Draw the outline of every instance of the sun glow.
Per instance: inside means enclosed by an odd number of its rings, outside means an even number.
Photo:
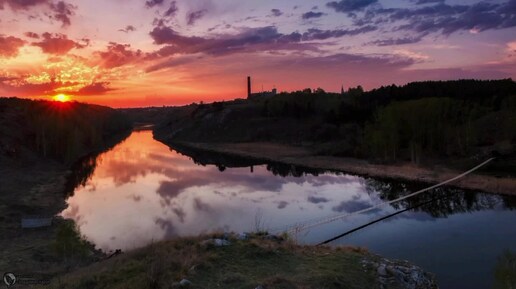
[[[65,102],[70,101],[70,96],[63,94],[57,94],[59,95],[55,95],[53,98],[54,101]]]

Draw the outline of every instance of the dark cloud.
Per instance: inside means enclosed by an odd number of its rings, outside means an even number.
[[[310,11],[303,14],[302,15],[302,19],[306,20],[314,18],[319,18],[325,15],[325,13],[320,12],[316,12]]]
[[[6,36],[0,35],[0,57],[7,57],[5,58],[16,57],[18,54],[19,50],[25,43],[26,42],[21,39],[16,37],[10,36]]]
[[[25,32],[24,35],[29,38],[38,39],[40,38],[39,34],[32,32]]]
[[[136,28],[135,27],[131,25],[127,25],[125,28],[121,29],[118,30],[118,31],[126,33],[132,32],[136,31]]]
[[[151,8],[155,6],[159,6],[163,4],[164,2],[164,0],[149,0],[145,2],[145,6],[148,8]]]
[[[84,96],[99,95],[105,94],[115,89],[109,87],[109,82],[96,82],[90,84],[83,87],[77,91],[72,93],[74,95]]]
[[[142,58],[143,54],[141,50],[132,50],[130,44],[120,44],[112,42],[107,46],[107,51],[99,51],[95,53],[100,56],[101,60],[101,66],[105,68],[112,68],[121,66],[132,63]]]
[[[150,35],[153,39],[155,44],[171,44],[179,48],[187,46],[193,46],[198,45],[205,42],[206,39],[200,37],[190,36],[183,36],[181,35],[171,28],[166,26],[158,26],[153,29],[150,33]]]
[[[40,47],[44,53],[62,55],[67,53],[74,48],[79,49],[86,47],[89,43],[89,40],[84,40],[85,43],[80,43],[70,39],[64,34],[53,34],[46,32],[41,35],[43,39],[39,42],[33,42],[32,45],[35,46]]]
[[[278,204],[277,208],[280,209],[282,209],[286,207],[289,203],[285,201],[280,201]]]
[[[351,30],[346,29],[328,30],[322,30],[314,28],[310,29],[302,35],[302,40],[308,41],[313,40],[324,40],[330,38],[336,38],[346,36],[352,36],[369,32],[377,30],[377,27],[373,26],[365,26],[355,29],[349,29]]]
[[[204,9],[202,10],[194,11],[187,14],[187,23],[188,25],[192,25],[196,22],[203,17],[204,17],[207,12],[208,11]]]
[[[278,17],[284,14],[283,13],[281,10],[277,9],[271,9],[271,15],[275,17]]]
[[[363,25],[369,23],[374,23],[380,25],[396,24],[401,23],[401,25],[393,25],[393,31],[412,31],[416,32],[420,35],[426,35],[430,33],[440,33],[445,35],[449,35],[455,32],[463,30],[473,30],[479,32],[492,29],[502,29],[516,26],[516,0],[512,0],[502,3],[480,2],[469,5],[449,5],[439,1],[424,1],[420,4],[435,3],[437,4],[413,8],[391,8],[387,9],[381,8],[370,9],[361,17],[357,17],[354,21],[355,25]]]
[[[167,17],[173,17],[177,14],[178,10],[177,4],[176,1],[172,1],[168,10],[165,12],[164,16]]]
[[[415,2],[416,5],[428,4],[439,3],[443,3],[446,1],[444,0],[418,0],[414,1],[414,0],[412,1]]]
[[[422,36],[416,36],[414,37],[394,38],[379,40],[374,41],[369,43],[380,46],[386,46],[399,45],[416,43],[422,40]]]
[[[0,0],[0,10],[4,9],[6,5],[10,7],[15,11],[22,10],[28,10],[40,5],[45,6],[49,11],[46,15],[51,19],[61,22],[63,27],[69,26],[71,23],[70,17],[74,15],[77,7],[64,1],[60,1],[54,2],[50,0]],[[34,18],[36,17],[31,15],[29,18]]]
[[[308,200],[308,202],[316,204],[328,202],[330,201],[328,199],[323,197],[309,196],[307,200]]]
[[[253,52],[257,51],[278,49],[299,50],[315,50],[314,45],[300,42],[305,41],[322,40],[334,37],[341,37],[347,35],[351,36],[376,30],[376,27],[368,26],[350,30],[328,30],[310,29],[306,32],[302,34],[295,32],[288,34],[283,34],[278,32],[276,27],[271,26],[256,28],[249,28],[241,29],[239,33],[231,35],[220,35],[216,38],[208,38],[193,36],[183,36],[171,28],[166,26],[158,26],[153,29],[150,34],[156,44],[168,44],[168,46],[164,47],[152,54],[154,56],[159,56],[163,57],[175,54],[183,54],[204,53],[214,55],[221,55],[240,52]]]
[[[50,8],[53,12],[53,14],[49,16],[51,18],[61,22],[63,27],[65,27],[71,25],[71,22],[70,17],[74,15],[75,15],[75,11],[77,7],[71,4],[67,3],[63,1],[60,1],[56,3],[50,3]]]
[[[47,4],[51,1],[47,0],[0,0],[0,10],[4,9],[5,5],[9,6],[14,10],[26,10],[33,7],[34,6],[43,4]]]
[[[379,0],[342,0],[337,2],[335,1],[327,3],[327,7],[331,8],[338,12],[342,12],[346,13],[351,12],[358,10],[360,10],[368,6],[377,2]]]

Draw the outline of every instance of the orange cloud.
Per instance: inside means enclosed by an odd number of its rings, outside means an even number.
[[[18,55],[19,49],[26,43],[22,39],[11,36],[6,37],[2,35],[0,35],[0,57],[15,57]]]
[[[89,44],[89,40],[83,39],[84,43],[80,43],[69,39],[66,35],[62,34],[53,34],[46,32],[42,34],[43,40],[39,42],[33,42],[32,45],[40,47],[44,53],[51,54],[56,54],[60,55],[68,53],[71,50],[75,48],[80,49],[85,47]]]

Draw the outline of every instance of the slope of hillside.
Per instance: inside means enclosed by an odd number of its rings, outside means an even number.
[[[89,161],[87,155],[104,150],[125,136],[130,131],[131,125],[118,113],[111,108],[75,103],[62,103],[43,101],[35,101],[12,98],[0,98],[0,197],[0,253],[3,257],[0,261],[0,271],[7,272],[17,271],[32,272],[62,270],[62,266],[53,251],[56,235],[62,222],[58,220],[50,227],[38,229],[21,229],[21,219],[29,217],[47,217],[51,218],[64,208],[66,195],[77,183],[88,177],[86,173],[92,169],[84,168],[71,172],[72,165],[81,159],[85,159],[83,166],[95,166],[94,162]]]

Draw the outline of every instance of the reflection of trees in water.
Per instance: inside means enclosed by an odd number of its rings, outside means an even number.
[[[195,164],[204,166],[209,165],[215,165],[222,173],[226,168],[243,167],[252,167],[252,166],[264,164],[265,162],[257,159],[234,156],[206,151],[188,147],[178,144],[174,144],[172,149],[181,154],[190,157]],[[300,177],[307,175],[319,176],[318,175],[325,172],[317,169],[312,169],[304,167],[284,164],[276,163],[267,163],[267,170],[271,172],[276,176],[289,177],[287,176]]]
[[[203,166],[210,165],[214,165],[218,167],[222,172],[226,168],[245,167],[249,167],[255,165],[263,164],[263,162],[253,159],[233,156],[192,148],[178,144],[174,144],[171,148],[173,150],[192,159],[195,164]]]
[[[305,175],[310,175],[317,176],[322,173],[324,173],[324,171],[320,170],[303,167],[292,165],[283,164],[277,163],[271,163],[267,164],[267,170],[271,172],[276,176],[288,177],[289,176],[297,177],[301,177]]]
[[[85,186],[87,182],[91,179],[96,168],[99,160],[102,154],[109,151],[124,140],[130,136],[130,132],[126,132],[112,138],[106,145],[103,149],[96,152],[83,157],[73,164],[71,171],[71,175],[68,177],[65,189],[65,196],[68,197],[73,196],[75,189],[82,186]]]
[[[512,289],[516,288],[516,253],[512,253],[510,250],[506,250],[502,255],[498,257],[498,260],[494,270],[494,274],[495,280],[493,286],[494,289]]]
[[[97,161],[98,155],[94,154],[95,155],[89,155],[83,158],[73,165],[71,174],[68,178],[65,193],[67,197],[73,196],[75,189],[79,187],[85,186],[87,182],[91,179],[97,165]]]
[[[515,209],[516,201],[514,197],[502,197],[497,195],[463,190],[454,188],[441,187],[392,204],[391,206],[397,210],[415,207],[420,204],[431,201],[429,204],[415,208],[414,211],[420,211],[428,213],[433,217],[446,217],[452,214],[492,209],[499,204],[504,204],[506,208]],[[393,200],[425,188],[429,185],[414,183],[408,183],[396,181],[388,181],[372,179],[366,179],[366,189],[369,194],[377,194],[382,200],[387,201]]]

